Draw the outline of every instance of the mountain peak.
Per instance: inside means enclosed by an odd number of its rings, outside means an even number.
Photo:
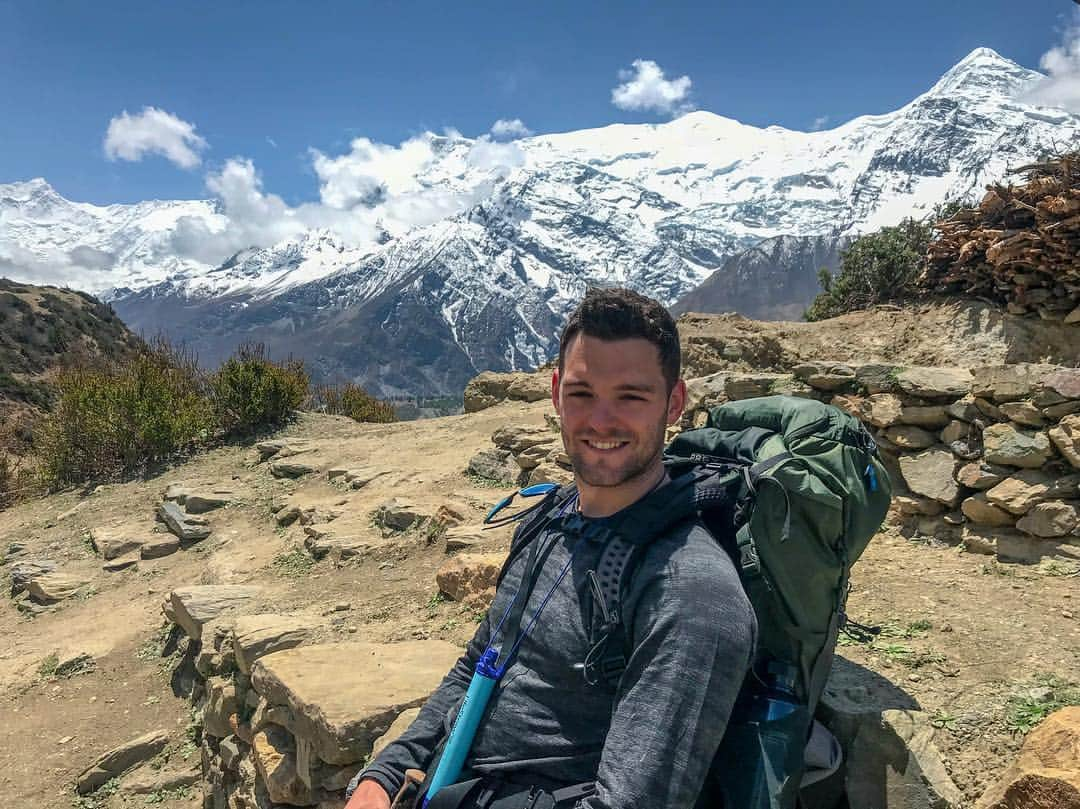
[[[978,47],[973,50],[945,73],[928,93],[932,95],[943,95],[1012,96],[1024,85],[1042,76],[1038,72],[1030,70],[986,47]]]

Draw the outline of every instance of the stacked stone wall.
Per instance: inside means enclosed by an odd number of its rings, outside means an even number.
[[[704,425],[708,409],[726,401],[776,394],[803,396],[830,403],[856,416],[873,432],[895,485],[894,514],[908,535],[961,543],[970,551],[997,555],[1005,560],[1033,562],[1047,556],[1080,557],[1080,369],[1034,364],[1023,364],[961,368],[908,367],[876,363],[859,365],[825,362],[800,363],[788,373],[718,373],[688,381],[689,399],[683,427]]]

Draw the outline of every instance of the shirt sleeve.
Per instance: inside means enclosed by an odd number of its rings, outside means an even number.
[[[404,774],[407,769],[426,770],[432,762],[436,748],[446,732],[446,720],[451,711],[459,704],[467,690],[477,663],[490,637],[489,618],[485,616],[463,655],[456,663],[421,709],[416,719],[400,737],[386,746],[358,775],[358,779],[371,779],[377,781],[391,796],[395,795],[404,783]]]
[[[624,602],[630,621],[626,628],[632,651],[618,687],[611,725],[602,750],[595,793],[579,802],[576,809],[692,809],[698,799],[739,690],[753,660],[756,637],[755,616],[729,557],[710,538],[708,543],[688,542],[661,561],[643,559]]]

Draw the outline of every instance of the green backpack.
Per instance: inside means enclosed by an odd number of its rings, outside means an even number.
[[[672,480],[614,524],[598,568],[600,589],[613,625],[605,631],[605,649],[594,657],[594,680],[615,683],[625,663],[625,633],[621,633],[620,597],[633,574],[635,551],[665,527],[696,515],[733,558],[758,620],[758,648],[754,667],[744,684],[699,806],[732,809],[794,808],[803,774],[803,751],[810,734],[813,714],[828,678],[838,634],[846,621],[844,612],[851,568],[881,524],[891,501],[891,485],[872,436],[856,418],[818,401],[781,395],[730,402],[711,410],[706,426],[683,432],[667,447],[666,460]],[[779,678],[798,707],[780,721],[765,722],[757,714],[763,688]]]

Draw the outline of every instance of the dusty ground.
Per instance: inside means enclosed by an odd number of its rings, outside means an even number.
[[[173,761],[194,754],[184,734],[190,719],[189,702],[174,694],[162,648],[160,603],[171,588],[189,583],[256,583],[263,587],[257,611],[307,611],[325,618],[324,637],[382,641],[434,636],[464,645],[477,617],[459,604],[438,601],[433,574],[445,556],[442,544],[417,531],[385,541],[368,520],[372,509],[394,495],[433,509],[449,501],[478,518],[503,492],[477,485],[462,473],[469,457],[490,445],[490,434],[503,423],[541,423],[549,405],[514,403],[463,416],[393,425],[358,425],[342,418],[306,415],[283,434],[311,442],[311,451],[298,457],[321,470],[296,482],[275,480],[252,448],[223,448],[198,457],[153,479],[107,486],[84,496],[71,491],[0,513],[0,553],[15,541],[28,547],[18,558],[49,558],[92,576],[92,589],[47,613],[30,619],[7,599],[0,606],[0,629],[7,641],[0,652],[0,788],[12,805],[48,808],[103,805],[74,798],[73,779],[98,753],[155,727],[174,729]],[[882,674],[919,703],[941,725],[937,737],[954,778],[970,797],[976,796],[1011,757],[1020,739],[1006,728],[1011,696],[1028,688],[1039,674],[1071,678],[1080,668],[1080,597],[1069,569],[999,566],[989,558],[907,540],[887,531],[874,542],[856,568],[850,611],[855,619],[885,625],[887,634],[871,647],[844,645],[842,654]],[[241,502],[208,515],[214,534],[194,547],[119,573],[105,573],[85,538],[85,529],[107,524],[137,522],[152,531],[154,507],[167,484],[177,481],[230,485]],[[290,495],[337,509],[377,546],[366,555],[338,564],[326,559],[308,567],[296,549],[303,541],[302,527],[277,528],[270,505]],[[67,678],[46,677],[41,666],[53,653],[61,658],[84,650],[98,661],[95,670]],[[324,470],[337,465],[373,467],[387,473],[357,492],[328,482]],[[198,805],[196,795],[153,798],[174,805]],[[116,795],[107,805],[145,805],[147,798]],[[492,547],[505,543],[505,533],[490,537]],[[349,609],[331,613],[331,607],[348,603]]]

